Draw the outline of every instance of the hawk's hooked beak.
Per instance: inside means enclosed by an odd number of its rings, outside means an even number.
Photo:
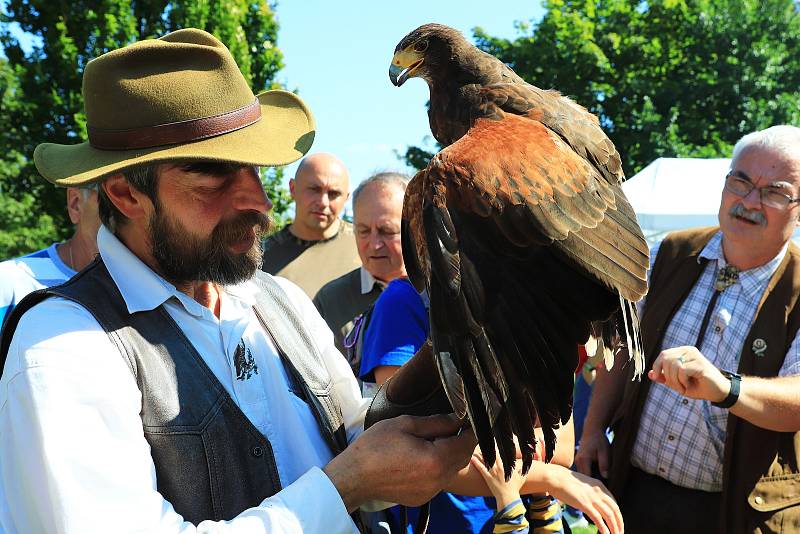
[[[395,53],[389,71],[389,78],[394,85],[399,87],[409,78],[414,77],[416,71],[423,62],[424,58],[418,53],[411,50],[403,50]]]

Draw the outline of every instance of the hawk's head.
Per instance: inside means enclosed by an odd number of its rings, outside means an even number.
[[[419,27],[404,37],[398,44],[395,49],[389,72],[390,79],[394,85],[401,86],[408,78],[417,77],[425,79],[429,84],[439,77],[446,75],[449,65],[461,55],[474,47],[463,37],[459,31],[444,25],[431,23]]]

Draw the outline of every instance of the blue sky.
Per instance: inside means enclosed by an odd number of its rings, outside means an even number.
[[[540,18],[544,11],[539,2],[518,0],[407,0],[403,2],[303,0],[286,0],[279,3],[276,10],[280,25],[277,44],[284,54],[286,66],[277,78],[292,90],[297,90],[315,114],[318,129],[311,152],[331,152],[340,157],[350,169],[351,188],[377,170],[406,170],[404,163],[395,156],[394,150],[404,151],[408,144],[418,145],[430,134],[425,106],[428,96],[428,87],[421,79],[412,79],[400,88],[393,87],[388,78],[388,69],[394,48],[403,36],[420,25],[430,22],[442,23],[460,30],[471,40],[473,27],[479,26],[493,36],[512,38],[518,36],[514,22]],[[287,168],[287,176],[292,177],[296,164]]]

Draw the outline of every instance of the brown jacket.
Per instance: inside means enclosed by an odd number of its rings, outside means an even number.
[[[728,418],[723,465],[722,507],[719,532],[727,534],[800,532],[800,472],[797,461],[800,456],[800,433],[779,433],[760,428],[730,414]],[[743,375],[773,377],[777,375],[800,324],[800,306],[795,305],[800,294],[800,249],[790,243],[788,252],[772,277],[758,307],[754,321],[740,356],[738,372]],[[650,287],[641,323],[642,339],[649,369],[661,350],[662,340],[667,327],[703,271],[704,263],[698,261],[699,254],[718,229],[707,228],[672,233],[662,242],[650,278]],[[622,403],[612,422],[615,432],[609,488],[618,496],[624,487],[630,465],[629,460],[638,430],[641,416],[651,382],[645,379],[641,381],[627,381]],[[753,343],[757,338],[766,341],[767,350],[760,356],[753,351]]]

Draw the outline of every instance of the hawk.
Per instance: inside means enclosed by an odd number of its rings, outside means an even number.
[[[444,148],[410,181],[403,208],[403,254],[409,276],[417,289],[429,291],[432,349],[448,399],[458,415],[469,418],[488,466],[495,462],[495,444],[509,478],[516,454],[514,435],[519,439],[524,472],[530,467],[536,444],[532,423],[539,419],[545,439],[545,459],[551,460],[555,446],[555,429],[570,419],[578,345],[588,343],[605,353],[608,367],[613,363],[612,344],[626,345],[639,375],[643,367],[635,303],[646,294],[649,251],[635,215],[619,186],[624,178],[620,156],[593,114],[560,93],[531,86],[500,61],[469,43],[457,30],[438,24],[425,24],[405,36],[396,47],[388,74],[396,87],[413,77],[425,79],[430,89],[429,122],[434,137]]]

